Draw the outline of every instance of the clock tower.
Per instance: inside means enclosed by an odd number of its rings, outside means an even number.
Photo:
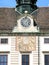
[[[37,29],[39,29],[35,20],[34,21],[34,16],[30,14],[32,13],[37,9],[39,8],[36,6],[36,1],[38,0],[16,0],[17,4],[16,9],[16,13],[17,11],[20,15],[17,16],[18,20],[17,18],[17,26],[14,27],[13,32],[18,32],[16,33],[20,32],[23,33],[26,32],[24,33],[33,32],[38,32],[39,30]]]
[[[32,58],[33,57],[33,51],[38,52],[37,48],[36,48],[37,46],[36,45],[38,45],[36,41],[37,40],[37,37],[32,34],[35,33],[39,32],[39,29],[36,20],[34,19],[34,15],[31,15],[31,13],[35,12],[37,8],[38,9],[38,7],[36,6],[36,2],[37,0],[16,0],[17,6],[16,6],[16,9],[15,9],[16,13],[19,13],[17,14],[17,19],[16,19],[17,25],[15,25],[12,31],[14,33],[18,34],[16,35],[16,51],[19,51],[20,52],[20,63],[19,63],[20,65],[33,65],[31,60],[35,58]],[[24,61],[25,63],[23,63],[23,57],[26,60]],[[29,58],[30,57],[30,59]],[[27,59],[28,58],[28,60]],[[31,58],[32,58],[32,59]],[[29,61],[30,60],[30,61]],[[21,62],[22,62],[22,63]]]
[[[30,14],[35,11],[37,8],[36,4],[36,0],[17,0],[16,12],[18,13],[22,13],[20,14],[18,14],[17,17],[17,24],[13,29],[13,33],[19,33],[16,37],[16,41],[17,39],[16,43],[16,47],[18,47],[15,49],[21,52],[29,52],[37,50],[36,49],[36,37],[34,36],[30,36],[33,34],[31,33],[35,33],[39,32],[39,29],[35,20],[34,19],[33,15]]]

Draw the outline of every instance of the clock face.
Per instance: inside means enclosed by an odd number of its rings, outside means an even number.
[[[28,17],[24,17],[23,19],[22,17],[21,24],[23,27],[29,27],[31,23],[31,21]]]

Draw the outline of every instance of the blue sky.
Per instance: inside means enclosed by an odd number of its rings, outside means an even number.
[[[15,7],[16,5],[16,0],[0,0],[0,7]],[[40,7],[45,7],[49,6],[49,0],[38,0],[37,2],[37,6]]]

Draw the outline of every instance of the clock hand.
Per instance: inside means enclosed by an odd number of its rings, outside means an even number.
[[[25,22],[27,22],[29,20],[27,19]]]

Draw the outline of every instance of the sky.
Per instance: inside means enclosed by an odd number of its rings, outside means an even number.
[[[15,7],[16,5],[16,0],[0,0],[0,7]],[[37,0],[37,6],[40,7],[48,7],[49,5],[49,0]]]

